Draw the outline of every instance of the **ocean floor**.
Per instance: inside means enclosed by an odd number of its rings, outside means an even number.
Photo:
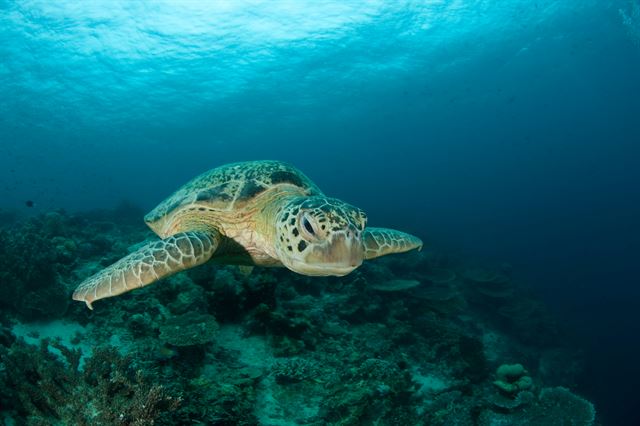
[[[309,278],[281,269],[256,268],[248,275],[234,266],[205,265],[120,297],[97,301],[92,311],[69,297],[80,280],[121,257],[142,240],[154,237],[128,208],[77,215],[51,212],[0,227],[0,405],[4,424],[49,425],[160,425],[183,424],[234,425],[598,425],[594,405],[576,393],[575,384],[582,370],[581,356],[543,305],[519,280],[510,266],[480,264],[427,247],[423,252],[393,256],[369,262],[355,272],[343,278]]]

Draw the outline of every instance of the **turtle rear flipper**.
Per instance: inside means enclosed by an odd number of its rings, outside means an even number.
[[[163,240],[151,242],[87,279],[78,286],[73,294],[73,300],[84,301],[91,310],[92,303],[97,300],[118,295],[128,291],[148,285],[177,272],[197,266],[206,262],[211,258],[219,245],[220,235],[216,230],[211,232],[188,232],[178,233]]]
[[[421,250],[423,244],[421,239],[410,234],[391,229],[381,228],[377,228],[367,227],[363,233],[363,242],[365,246],[365,259],[371,259],[389,254],[406,252],[415,249]]]

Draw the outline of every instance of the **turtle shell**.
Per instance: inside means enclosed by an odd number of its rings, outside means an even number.
[[[151,227],[156,222],[187,206],[191,207],[195,206],[204,210],[223,210],[228,211],[241,209],[261,194],[266,191],[281,185],[292,185],[301,189],[304,195],[322,195],[321,191],[312,181],[296,168],[286,163],[275,161],[252,161],[224,165],[201,174],[184,185],[145,216],[145,220]]]

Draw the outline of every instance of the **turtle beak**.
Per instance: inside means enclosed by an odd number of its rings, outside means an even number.
[[[346,275],[351,272],[362,264],[364,257],[364,246],[359,237],[360,234],[353,228],[351,227],[346,230],[337,232],[332,235],[331,239],[324,244],[320,245],[315,245],[306,257],[306,263],[319,273],[313,275],[328,275],[341,276]]]

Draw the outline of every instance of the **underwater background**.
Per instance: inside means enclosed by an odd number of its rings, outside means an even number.
[[[637,264],[640,251],[640,4],[637,0],[379,1],[91,1],[0,0],[0,408],[4,424],[443,424],[449,425],[640,424],[636,388],[640,377],[640,294]],[[93,313],[69,297],[76,285],[153,234],[144,226],[143,215],[195,175],[227,162],[273,158],[296,165],[326,193],[366,210],[370,225],[396,228],[418,235],[426,243],[422,252],[375,260],[345,278],[306,278],[285,270],[256,269],[249,277],[232,267],[204,266],[127,295],[96,303]]]

